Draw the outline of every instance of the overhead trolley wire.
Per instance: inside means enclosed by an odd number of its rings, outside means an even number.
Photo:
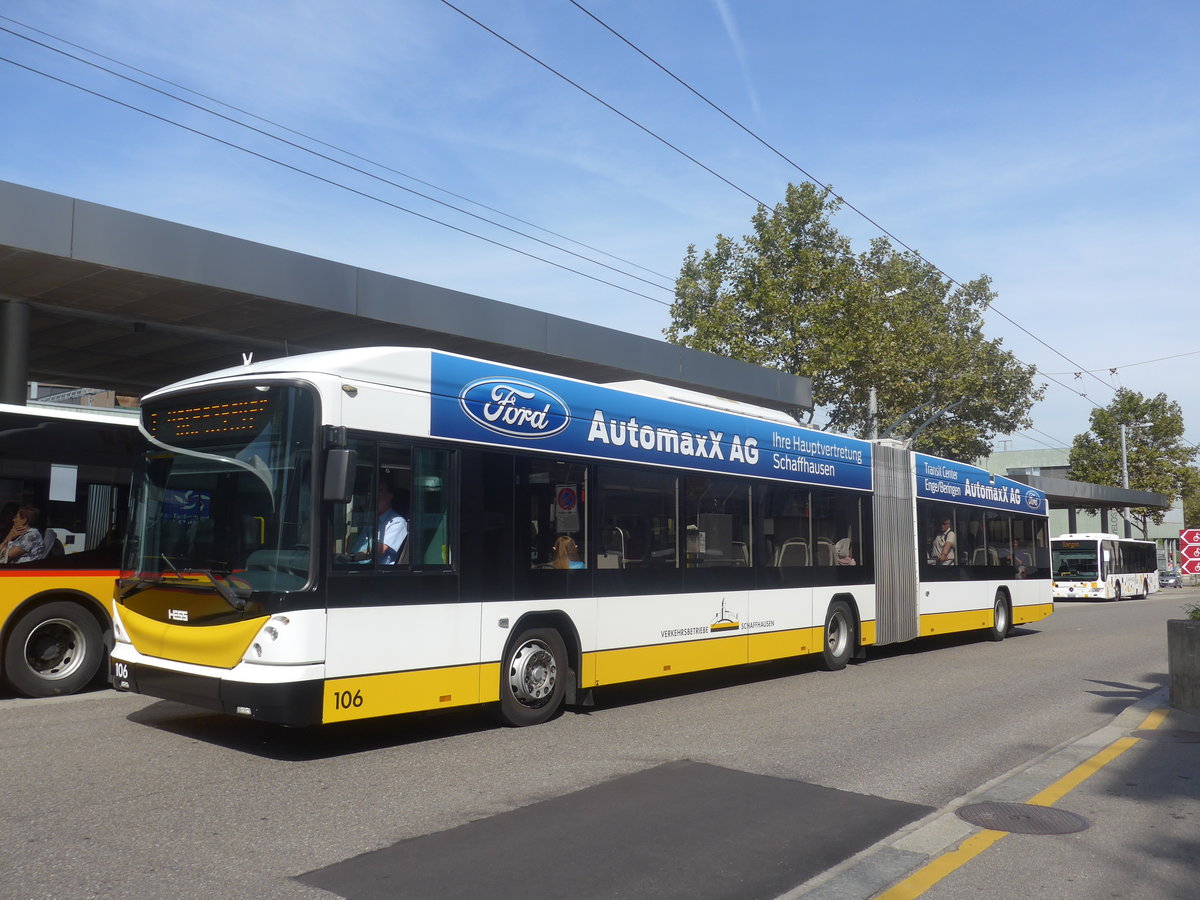
[[[641,277],[506,225],[368,171],[226,115],[109,68],[16,32],[0,24],[0,32],[4,32],[56,53],[134,84],[285,145],[427,200],[569,255],[664,291],[671,289]],[[669,305],[664,301],[658,300],[664,305]]]
[[[191,133],[313,179],[463,234],[541,262],[665,306],[670,304],[641,292],[612,282],[449,223],[316,173],[190,126],[50,73],[0,55],[0,61],[49,79]]]
[[[640,264],[555,231],[395,168],[355,153],[345,148],[292,128],[268,118],[126,62],[4,15],[0,14],[0,20],[8,21],[21,27],[148,77],[262,122],[281,130],[428,187],[597,253],[668,281],[674,281],[673,277],[656,271]],[[29,40],[20,34],[16,36]]]
[[[760,206],[769,209],[768,205],[666,139],[571,79],[531,53],[527,51],[447,0],[441,0],[442,3],[530,60],[542,67],[648,135],[706,171]]]
[[[786,155],[635,44],[575,0],[567,0],[574,6],[705,103],[815,184],[822,184],[818,179]],[[837,200],[905,249],[929,265],[951,284],[962,287],[959,282],[860,209],[829,188]],[[988,307],[1019,330],[1074,366],[1078,364],[1005,313],[989,301]],[[1086,399],[1087,395],[1051,379],[1064,388]],[[1115,387],[1089,372],[1104,386],[1115,391]],[[1050,377],[1044,373],[1038,373],[1045,377]],[[441,1],[450,5],[446,0]]]

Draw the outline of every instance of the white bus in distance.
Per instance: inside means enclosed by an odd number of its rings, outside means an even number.
[[[869,646],[975,629],[994,640],[1052,613],[1045,495],[974,467],[910,452],[897,442],[872,442],[802,428],[782,413],[651,383],[595,384],[426,349],[357,348],[254,363],[167,387],[144,398],[141,427],[152,446],[135,488],[125,570],[114,604],[113,686],[235,714],[290,724],[322,723],[486,703],[514,726],[544,722],[563,704],[587,704],[593,689],[623,682],[813,654],[829,669],[839,669]],[[1029,563],[1014,564],[1012,546],[1024,547]]]
[[[1076,533],[1061,535],[1053,539],[1053,590],[1055,599],[1082,599],[1119,600],[1132,597],[1143,598],[1159,590],[1156,544],[1151,541],[1123,538],[1111,533]]]

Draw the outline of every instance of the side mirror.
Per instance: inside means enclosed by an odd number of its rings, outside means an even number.
[[[340,503],[349,503],[353,495],[357,455],[356,450],[340,448],[327,450],[323,487],[323,500],[327,502]]]

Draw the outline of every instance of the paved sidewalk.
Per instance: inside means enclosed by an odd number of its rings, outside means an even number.
[[[1194,900],[1200,896],[1200,717],[1171,708],[1165,687],[1124,710],[1111,724],[1083,738],[1061,746],[986,785],[785,895],[786,900],[862,900],[866,898],[948,900],[963,898],[1054,898],[1058,900],[1093,900],[1097,897]],[[1018,813],[1001,819],[1003,827],[1020,828],[1029,823],[1054,828],[1080,816],[1075,833],[1026,834],[976,827],[959,816],[958,810],[980,803],[989,804],[988,812]],[[997,806],[990,804],[1030,804],[1040,808]]]

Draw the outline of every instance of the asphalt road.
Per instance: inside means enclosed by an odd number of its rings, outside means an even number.
[[[220,897],[301,898],[411,896],[729,897],[773,896],[878,839],[877,830],[897,828],[1064,743],[1102,727],[1129,704],[1166,682],[1166,624],[1198,592],[1185,588],[1116,604],[1059,603],[1053,616],[996,644],[967,635],[872,651],[868,661],[831,674],[803,662],[676,679],[601,692],[587,712],[568,711],[545,726],[503,729],[475,710],[305,730],[289,730],[212,715],[176,704],[102,690],[51,700],[0,699],[0,898]]]

